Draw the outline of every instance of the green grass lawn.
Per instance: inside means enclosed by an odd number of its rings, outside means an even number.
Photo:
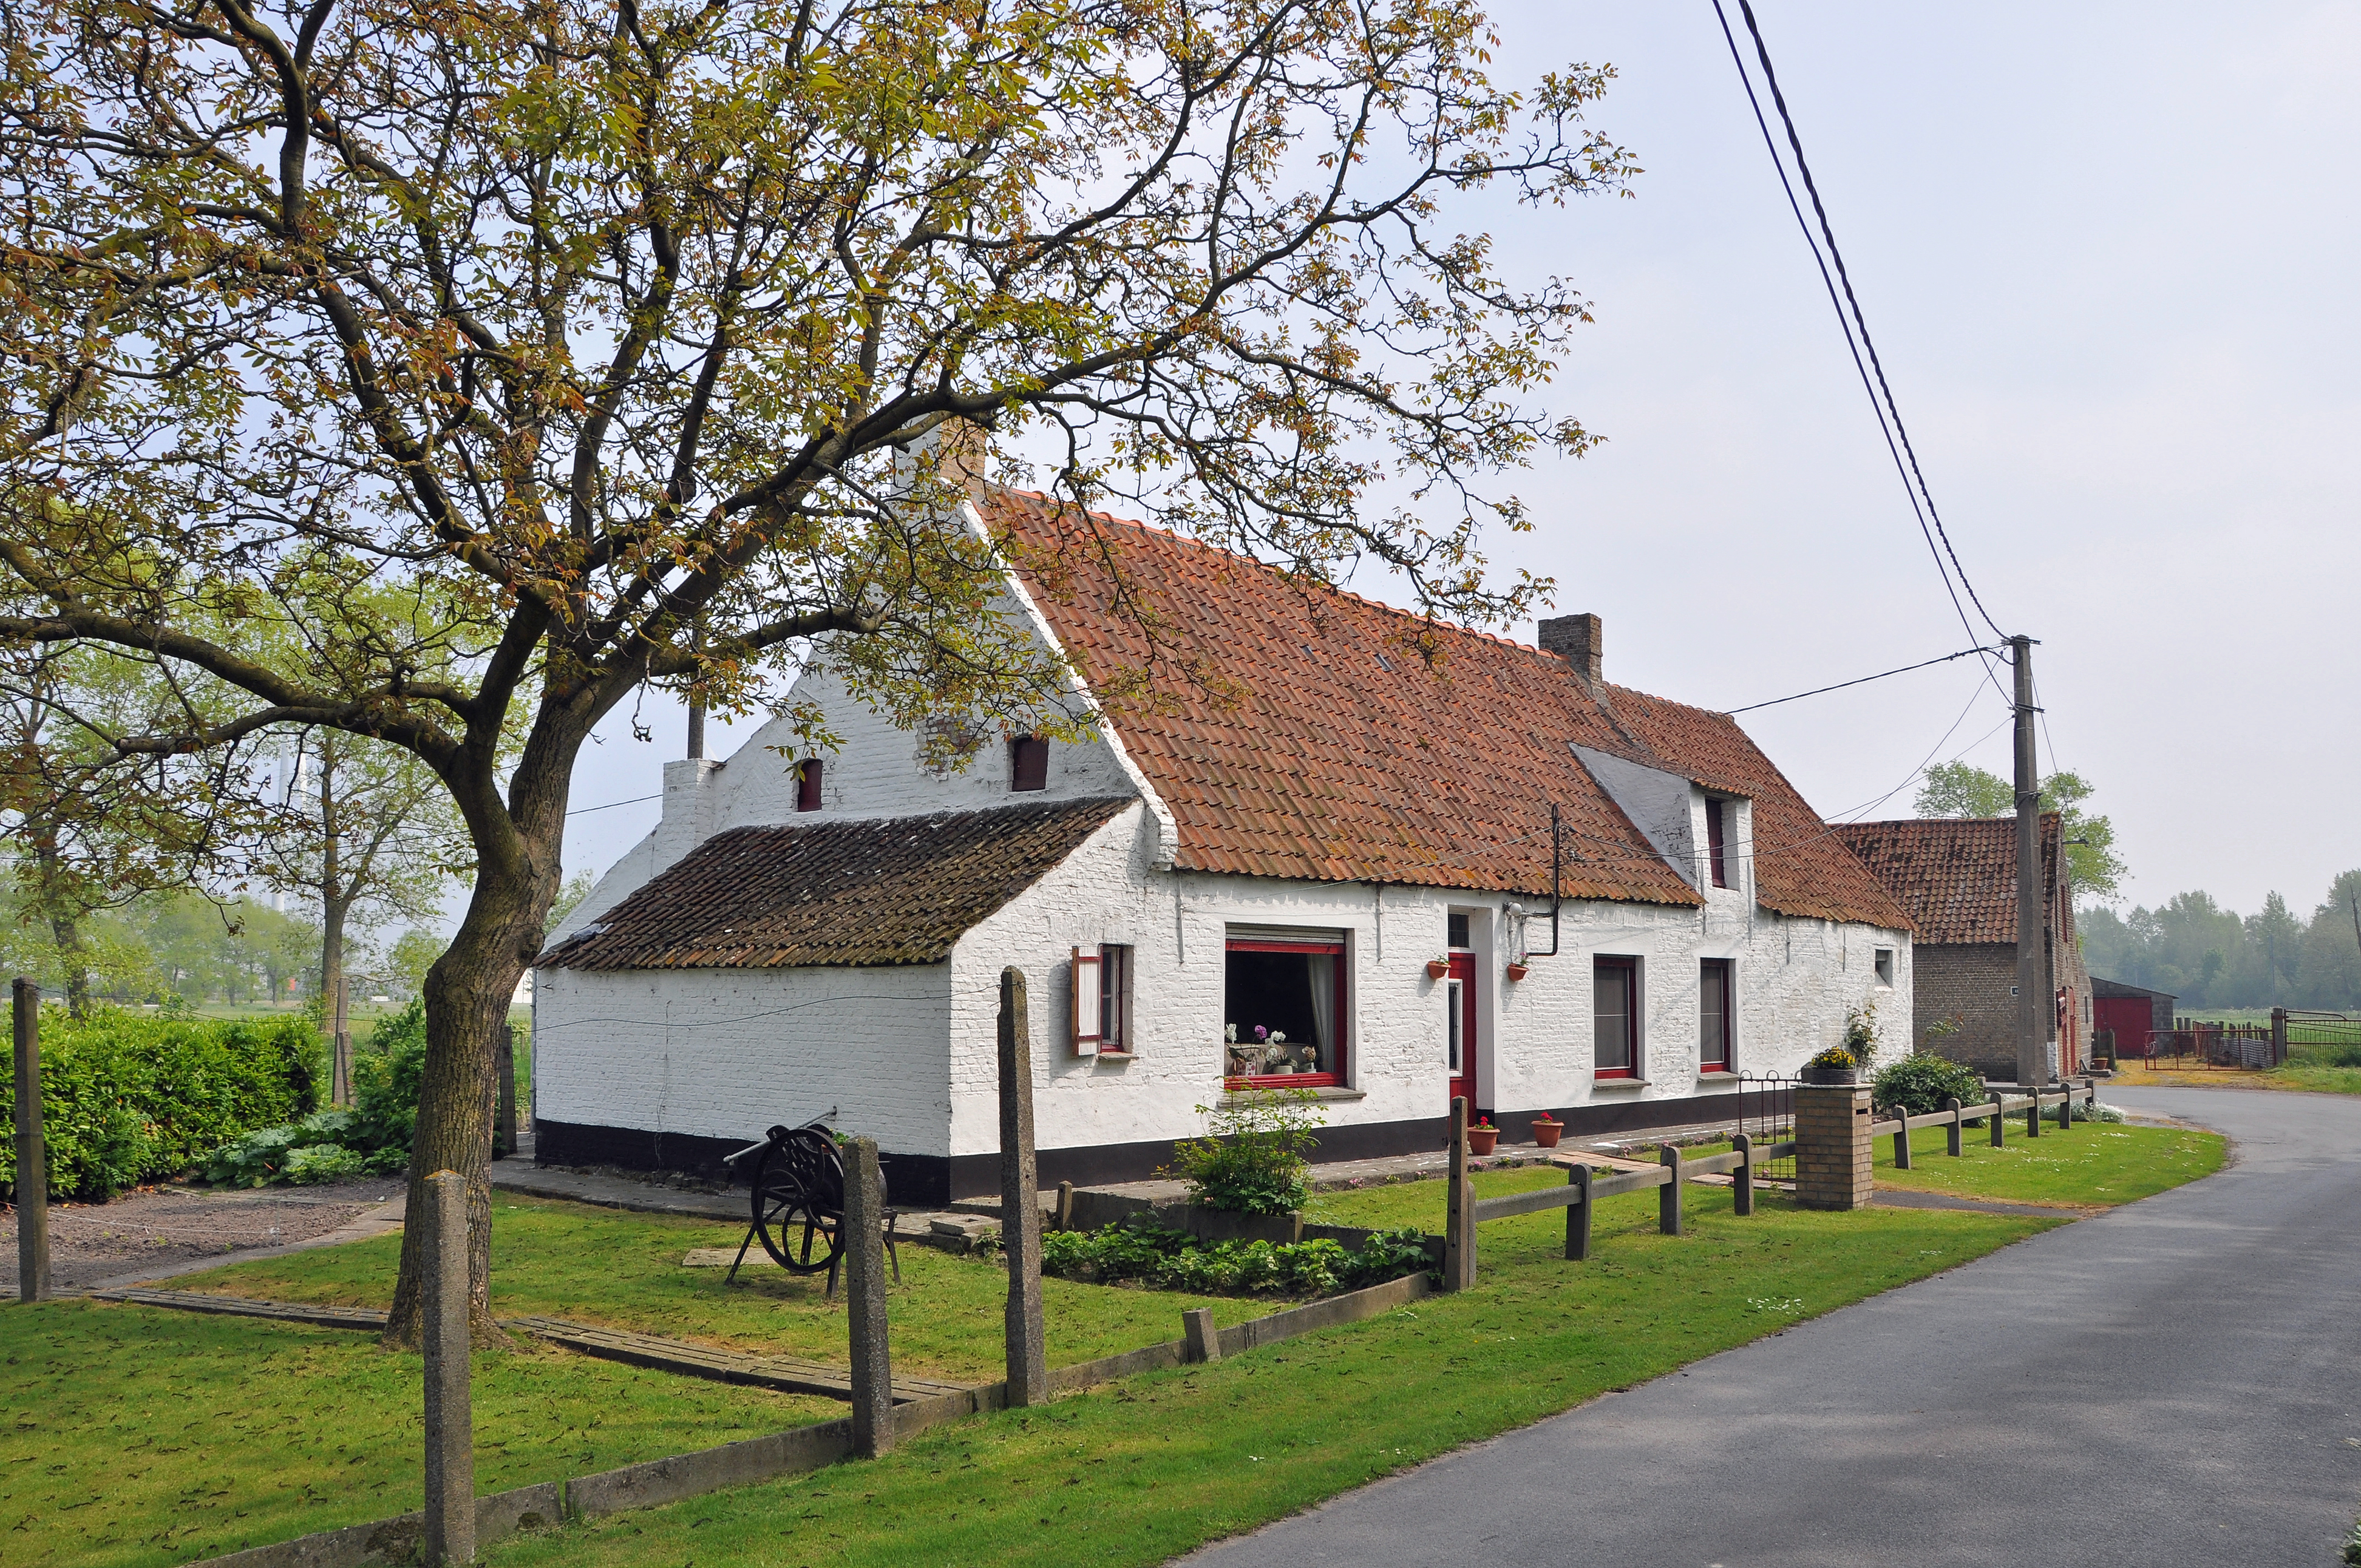
[[[843,1304],[824,1302],[825,1275],[794,1277],[774,1266],[750,1265],[735,1285],[724,1285],[725,1269],[682,1267],[679,1260],[691,1247],[737,1246],[744,1227],[722,1223],[638,1214],[502,1194],[496,1197],[493,1222],[493,1308],[500,1316],[545,1315],[764,1354],[791,1354],[845,1365],[849,1353]],[[889,1289],[889,1321],[896,1366],[912,1374],[972,1384],[999,1378],[1006,1276],[998,1264],[959,1257],[918,1245],[900,1247],[904,1283]],[[1183,1310],[1209,1305],[1224,1325],[1273,1310],[1268,1302],[1092,1286],[1050,1277],[1043,1282],[1048,1347],[1053,1365],[1077,1362],[1180,1337]],[[389,1304],[398,1261],[399,1236],[389,1237],[239,1265],[175,1281],[176,1287],[277,1300],[378,1307]]]
[[[2026,1137],[2022,1113],[2009,1116],[2004,1147],[1990,1148],[1988,1128],[1969,1128],[1963,1135],[1963,1155],[1956,1159],[1946,1154],[1947,1129],[1922,1128],[1911,1135],[1912,1169],[1894,1169],[1891,1136],[1875,1139],[1875,1179],[1879,1185],[2005,1201],[2114,1205],[2135,1201],[2215,1171],[2225,1158],[2226,1142],[2218,1135],[2188,1129],[2081,1122],[2063,1134],[2049,1124],[2037,1139]]]
[[[381,1351],[368,1334],[69,1299],[0,1311],[0,1562],[93,1568],[159,1568],[318,1530],[387,1518],[421,1507],[422,1362],[413,1354]],[[477,1356],[474,1376],[477,1486],[489,1494],[838,1417],[837,1402],[697,1381],[542,1349]]]
[[[1735,1218],[1727,1190],[1697,1190],[1684,1238],[1657,1236],[1653,1193],[1602,1202],[1589,1263],[1565,1263],[1561,1215],[1525,1216],[1483,1226],[1479,1287],[1208,1366],[1144,1376],[1048,1406],[937,1429],[884,1458],[510,1541],[488,1554],[498,1566],[786,1565],[1150,1564],[1298,1510],[1340,1492],[2004,1245],[2059,1221],[1916,1210],[1813,1214],[1767,1198],[1752,1219]],[[1439,1182],[1334,1194],[1334,1212],[1359,1223],[1411,1218]],[[1479,1175],[1481,1195],[1525,1190],[1553,1173],[1526,1170]]]

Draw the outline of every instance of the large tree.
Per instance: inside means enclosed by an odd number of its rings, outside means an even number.
[[[2059,813],[2069,871],[2076,891],[2105,903],[2117,902],[2127,864],[2114,848],[2114,835],[2109,817],[2085,810],[2083,804],[2095,792],[2081,775],[2061,770],[2040,781],[2040,811]],[[1953,762],[1928,767],[1915,799],[1914,809],[1926,817],[1995,817],[2015,815],[2015,787],[2002,777],[1966,762]]]
[[[1579,124],[1608,73],[1578,66],[1511,91],[1488,80],[1493,40],[1478,10],[1445,0],[487,0],[424,8],[377,0],[25,0],[7,8],[0,173],[10,250],[0,291],[5,389],[0,643],[136,649],[244,696],[234,718],[112,739],[126,759],[201,751],[288,725],[341,730],[412,752],[452,795],[478,868],[469,906],[426,981],[430,1048],[412,1168],[468,1177],[478,1332],[486,1337],[491,1042],[557,889],[569,773],[594,725],[651,681],[729,709],[771,701],[788,670],[818,659],[894,718],[1029,726],[1067,710],[1067,681],[1001,606],[999,541],[972,535],[926,466],[895,462],[957,429],[1040,459],[1048,487],[1077,503],[1118,493],[1163,522],[1317,576],[1366,558],[1399,573],[1423,609],[1478,622],[1516,616],[1545,584],[1487,577],[1478,532],[1527,519],[1496,477],[1539,449],[1584,450],[1583,428],[1529,403],[1585,306],[1555,280],[1515,287],[1443,210],[1453,194],[1498,186],[1547,211],[1632,172],[1625,154]],[[390,1334],[415,1333],[421,1239],[406,1236]],[[203,627],[265,623],[292,634],[246,641]]]

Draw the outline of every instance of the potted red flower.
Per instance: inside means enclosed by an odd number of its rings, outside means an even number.
[[[1545,1112],[1532,1120],[1532,1128],[1536,1145],[1543,1149],[1554,1148],[1558,1144],[1564,1131],[1565,1124]]]
[[[1425,968],[1430,980],[1442,980],[1448,974],[1450,966],[1447,955],[1435,957],[1427,961]]]
[[[1467,1132],[1471,1154],[1479,1157],[1488,1157],[1495,1152],[1499,1130],[1490,1124],[1488,1117],[1468,1127]]]
[[[1524,962],[1513,961],[1505,966],[1505,977],[1511,982],[1520,981],[1526,978],[1529,972],[1529,968]]]

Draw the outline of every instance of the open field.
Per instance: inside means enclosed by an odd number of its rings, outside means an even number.
[[[2177,1069],[2162,1061],[2152,1070],[2136,1061],[2123,1063],[2114,1082],[2125,1088],[2168,1087],[2221,1088],[2349,1094],[2361,1093],[2361,1068],[2338,1068],[2292,1060],[2284,1067],[2267,1069],[2227,1069],[2188,1065]]]

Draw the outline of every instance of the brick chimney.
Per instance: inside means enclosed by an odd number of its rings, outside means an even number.
[[[1592,683],[1600,682],[1603,626],[1600,617],[1587,613],[1541,619],[1538,623],[1538,639],[1541,649],[1566,660],[1577,673]]]

